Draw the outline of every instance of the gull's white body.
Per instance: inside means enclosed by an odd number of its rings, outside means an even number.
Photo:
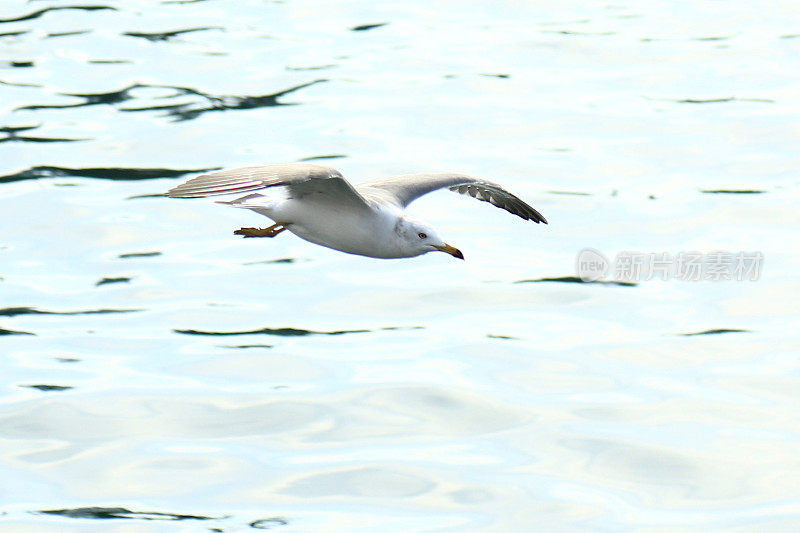
[[[309,242],[351,254],[382,258],[395,258],[410,257],[424,253],[424,251],[409,250],[403,246],[404,241],[396,238],[395,229],[403,214],[402,210],[390,205],[379,205],[372,209],[361,209],[349,210],[327,200],[326,196],[314,197],[304,197],[303,202],[295,202],[285,192],[278,189],[256,197],[221,203],[252,210],[269,218],[278,223],[285,224],[288,231]]]
[[[527,220],[546,223],[545,219],[532,207],[494,183],[459,174],[422,174],[406,175],[352,186],[334,169],[312,164],[297,163],[292,164],[245,167],[202,175],[168,191],[170,197],[193,198],[217,195],[251,193],[231,201],[220,202],[231,206],[249,209],[266,216],[283,228],[268,234],[244,234],[248,236],[273,236],[285,229],[310,242],[351,254],[380,258],[414,257],[431,251],[443,251],[463,260],[462,252],[443,242],[432,227],[407,215],[403,209],[416,198],[434,190],[446,188],[489,202]],[[245,230],[268,231],[244,228],[237,233]]]

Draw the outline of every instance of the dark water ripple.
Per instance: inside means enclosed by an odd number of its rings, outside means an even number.
[[[602,280],[588,281],[575,276],[564,276],[560,277],[546,277],[534,279],[525,279],[516,281],[513,283],[545,283],[549,282],[562,283],[591,284],[618,285],[616,286],[632,287],[637,285],[637,283],[633,282],[610,280]]]
[[[298,160],[298,161],[303,162],[319,160],[325,160],[345,158],[347,157],[347,155],[341,154],[333,154],[329,155],[322,155],[306,157]]]
[[[254,96],[214,95],[190,88],[165,85],[133,84],[120,90],[102,93],[60,93],[64,95],[83,99],[83,101],[71,104],[37,104],[22,106],[14,110],[64,109],[97,105],[114,105],[137,98],[131,93],[138,89],[154,88],[159,89],[171,89],[175,93],[159,98],[167,100],[187,96],[200,97],[200,101],[152,106],[119,108],[123,112],[163,111],[163,116],[172,117],[174,121],[184,121],[194,119],[206,112],[251,109],[263,107],[273,107],[296,104],[278,101],[282,96],[319,83],[327,82],[327,79],[319,79],[274,93]]]
[[[749,332],[752,330],[740,329],[711,329],[698,332],[682,333],[678,335],[683,336],[691,336],[710,335],[714,335],[732,333],[738,333]]]
[[[42,85],[29,83],[8,82],[6,81],[0,80],[0,85],[4,85],[16,87],[42,87]]]
[[[84,34],[91,33],[92,30],[78,30],[76,31],[60,32],[56,32],[47,34],[46,38],[52,38],[68,36],[79,35]]]
[[[732,36],[711,36],[709,37],[701,37],[695,38],[692,40],[699,41],[721,41],[728,40],[732,38]]]
[[[267,260],[252,261],[241,263],[246,266],[261,264],[291,264],[296,262],[298,260],[295,258],[281,258],[277,259]]]
[[[263,328],[255,330],[222,332],[212,331],[204,331],[189,329],[173,329],[174,332],[182,334],[208,336],[230,336],[260,334],[291,337],[295,336],[324,335],[335,336],[354,333],[366,333],[376,331],[419,330],[425,328],[422,326],[412,326],[408,327],[394,326],[390,326],[374,329],[357,329],[349,330],[319,331],[295,328]],[[249,347],[250,345],[238,347]]]
[[[734,189],[718,189],[716,190],[701,190],[701,193],[708,194],[762,194],[768,192],[763,190],[754,190],[740,189],[742,190]]]
[[[367,24],[356,26],[349,29],[352,31],[366,31],[385,26],[389,23],[384,21],[384,23],[379,23]]]
[[[173,513],[132,511],[128,509],[120,507],[83,507],[78,508],[51,510],[46,510],[34,511],[38,514],[42,514],[62,516],[72,518],[105,519],[133,519],[156,520],[219,520],[228,517],[213,517],[197,515],[190,515]]]
[[[29,385],[20,385],[20,387],[31,388],[46,392],[59,391],[63,391],[72,389],[75,387],[69,386],[58,385],[46,384],[33,384]]]
[[[18,133],[37,129],[42,125],[37,125],[35,126],[10,126],[0,127],[0,133],[5,133],[6,137],[0,137],[0,143],[5,142],[32,142],[39,143],[62,142],[72,142],[89,140],[91,139],[85,138],[75,139],[69,138],[34,137],[32,136],[19,135]]]
[[[22,331],[13,330],[9,330],[1,328],[0,329],[0,336],[15,335],[35,335],[34,333]]]
[[[220,347],[235,349],[243,349],[258,348],[269,349],[274,347],[274,345],[264,344],[250,344],[246,345],[220,345]]]
[[[140,38],[143,38],[152,42],[161,41],[167,41],[182,34],[202,31],[215,30],[220,30],[224,31],[223,27],[214,26],[212,27],[204,27],[185,29],[166,32],[147,33],[143,32],[125,32],[123,35]]]
[[[274,517],[270,518],[264,519],[254,521],[249,524],[251,528],[258,529],[271,529],[278,526],[288,525],[289,521],[284,518],[280,517]]]
[[[95,284],[95,286],[100,286],[110,284],[125,283],[129,283],[132,278],[128,277],[113,277],[115,278],[104,277]]]
[[[110,10],[117,11],[117,8],[109,6],[53,6],[36,11],[19,17],[6,19],[0,19],[0,23],[18,22],[28,20],[36,19],[49,12],[63,10],[80,10],[87,11]]]
[[[61,312],[57,311],[40,310],[32,307],[10,307],[0,309],[0,316],[12,317],[22,315],[79,315],[102,314],[112,314],[138,312],[142,309],[102,309],[92,310],[70,311],[65,311]]]
[[[134,62],[131,60],[89,60],[88,63],[93,64],[130,64]]]
[[[28,30],[24,30],[22,31],[16,31],[10,32],[0,33],[0,38],[17,36],[29,33],[31,32]]]
[[[771,99],[751,98],[727,97],[723,97],[719,98],[700,99],[692,98],[674,100],[678,103],[699,104],[719,103],[736,102],[747,102],[770,103],[775,103],[775,101]]]
[[[158,251],[153,251],[151,252],[136,252],[120,254],[117,258],[124,259],[135,258],[150,257],[154,257],[162,255],[162,252]]]
[[[189,335],[212,336],[231,336],[260,334],[289,337],[315,335],[326,335],[335,336],[354,333],[366,333],[373,330],[365,329],[328,331],[317,331],[305,329],[291,328],[270,328],[266,327],[257,330],[237,331],[229,331],[225,332],[215,331],[205,331],[190,329],[173,329],[174,332]]]
[[[77,519],[112,520],[178,521],[190,521],[217,522],[228,521],[234,518],[234,515],[211,516],[154,511],[136,511],[121,507],[97,507],[85,507],[58,509],[30,511],[33,514],[55,516]],[[287,518],[280,516],[273,516],[266,518],[258,519],[235,525],[231,524],[237,531],[245,527],[262,530],[272,529],[290,524]],[[203,529],[208,531],[219,532],[228,530],[218,526],[209,528],[207,524]]]
[[[8,61],[6,62],[0,62],[0,65],[5,66],[11,68],[30,68],[34,66],[34,61]]]
[[[124,181],[178,177],[188,174],[216,170],[216,168],[194,169],[142,168],[116,168],[112,167],[80,168],[71,168],[51,166],[36,166],[17,173],[0,176],[0,183],[5,183],[26,180],[59,177],[81,177]]]
[[[289,71],[307,71],[324,70],[337,67],[337,64],[326,64],[324,65],[313,66],[303,67],[296,67],[286,66],[285,69]]]
[[[65,96],[70,96],[84,99],[84,102],[72,104],[38,104],[19,107],[15,110],[63,109],[104,104],[113,105],[133,98],[129,93],[133,90],[139,88],[152,87],[154,86],[139,84],[134,84],[123,89],[116,91],[101,93],[78,94],[74,93],[59,93]]]

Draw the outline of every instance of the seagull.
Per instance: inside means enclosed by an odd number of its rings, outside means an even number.
[[[415,257],[433,251],[445,252],[458,259],[465,259],[461,251],[445,242],[429,224],[411,217],[403,210],[414,200],[428,193],[444,188],[490,203],[526,220],[547,224],[545,218],[535,209],[497,184],[458,173],[428,173],[403,175],[352,186],[336,169],[309,163],[291,163],[242,167],[200,175],[168,191],[167,196],[173,198],[197,198],[220,195],[250,193],[233,200],[217,202],[235,207],[249,209],[270,218],[275,224],[265,228],[242,227],[233,233],[247,237],[274,237],[286,230],[309,242],[351,254],[383,259]]]

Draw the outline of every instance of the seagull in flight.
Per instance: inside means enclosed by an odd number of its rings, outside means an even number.
[[[383,259],[413,257],[434,251],[441,251],[459,259],[465,258],[461,251],[445,242],[429,224],[411,217],[403,210],[414,200],[428,193],[444,188],[490,203],[524,219],[547,224],[546,220],[537,210],[495,183],[457,173],[429,173],[402,175],[352,186],[336,169],[310,163],[293,163],[242,167],[200,175],[168,191],[167,196],[174,198],[196,198],[220,195],[249,193],[233,200],[218,202],[235,207],[249,209],[269,218],[275,223],[265,228],[239,228],[234,234],[250,237],[274,237],[286,230],[307,241],[347,253]]]

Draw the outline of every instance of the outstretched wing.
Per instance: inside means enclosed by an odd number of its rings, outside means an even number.
[[[342,176],[337,170],[323,166],[305,163],[284,164],[241,167],[202,175],[191,179],[167,192],[167,196],[174,198],[197,198],[218,195],[243,193],[278,186],[287,186],[291,196],[298,199],[311,194],[325,194],[338,201],[364,207],[369,207],[365,200]]]
[[[535,209],[497,184],[462,174],[438,173],[434,174],[415,174],[398,176],[391,178],[358,185],[356,190],[367,198],[376,197],[386,201],[391,201],[403,208],[416,199],[426,194],[444,187],[462,194],[467,194],[481,201],[488,202],[526,220],[531,220],[537,223],[547,223],[546,219]]]

